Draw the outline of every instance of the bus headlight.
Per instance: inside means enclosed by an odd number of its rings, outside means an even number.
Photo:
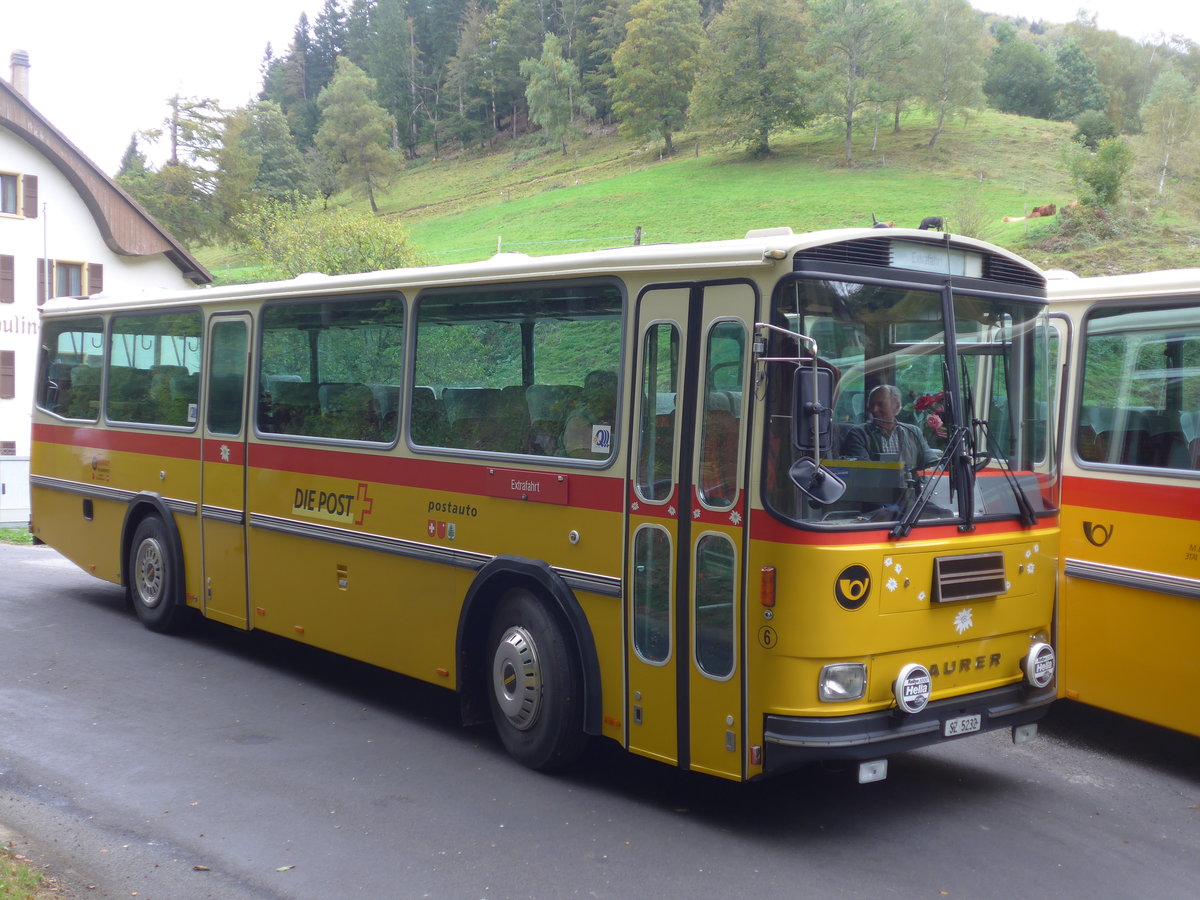
[[[1040,689],[1045,688],[1051,684],[1054,678],[1056,670],[1056,655],[1054,650],[1048,643],[1038,641],[1033,644],[1022,662],[1022,666],[1026,679],[1031,686]]]
[[[927,706],[932,690],[932,678],[928,669],[921,664],[909,663],[902,668],[893,685],[893,692],[899,708],[904,712],[914,714],[921,712]]]
[[[866,665],[858,663],[841,663],[824,666],[821,671],[819,679],[819,698],[825,702],[834,702],[858,700],[865,696],[866,676]]]

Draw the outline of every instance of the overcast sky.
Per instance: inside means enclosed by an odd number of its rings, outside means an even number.
[[[12,50],[27,50],[30,60],[31,103],[107,173],[114,173],[132,133],[156,127],[167,114],[165,99],[174,94],[211,97],[230,109],[248,103],[260,89],[260,64],[268,41],[279,55],[286,50],[300,13],[305,11],[312,22],[324,0],[206,0],[200,3],[139,0],[6,0],[0,51],[0,77],[10,78],[9,60]],[[1140,40],[1160,33],[1179,34],[1200,43],[1200,9],[1181,0],[971,0],[976,9],[1056,22],[1072,22],[1081,6],[1097,13],[1099,26]]]

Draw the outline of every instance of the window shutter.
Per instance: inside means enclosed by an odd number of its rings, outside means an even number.
[[[12,399],[16,397],[15,386],[15,351],[7,350],[0,352],[0,399]]]
[[[38,176],[27,174],[22,176],[23,188],[23,215],[27,218],[36,218],[38,215]]]
[[[0,303],[15,303],[15,257],[8,255],[0,255]]]
[[[103,264],[88,263],[87,268],[87,292],[88,296],[99,293],[103,291]]]
[[[47,260],[39,258],[37,261],[37,305],[42,307],[46,298],[46,276]]]

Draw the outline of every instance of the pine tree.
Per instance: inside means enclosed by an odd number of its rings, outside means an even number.
[[[557,36],[550,34],[545,37],[541,58],[523,60],[520,65],[521,74],[528,80],[526,95],[531,119],[545,131],[549,140],[559,143],[563,154],[567,153],[567,136],[573,128],[573,115],[577,108],[584,117],[593,113],[589,105],[582,105],[582,89],[579,74],[573,63],[563,58],[561,43]]]
[[[374,99],[376,85],[362,70],[345,58],[339,58],[333,79],[317,100],[323,117],[314,144],[339,167],[339,178],[344,188],[361,190],[367,196],[372,212],[379,212],[375,195],[376,188],[386,184],[395,169],[386,147],[391,133],[390,120],[386,111]]]

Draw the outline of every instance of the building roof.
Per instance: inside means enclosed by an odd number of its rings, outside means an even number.
[[[213,282],[213,275],[142,207],[60,132],[9,83],[0,77],[0,125],[17,135],[43,154],[68,180],[88,208],[105,243],[114,253],[125,256],[149,256],[161,253],[180,270],[183,276],[199,286]]]

